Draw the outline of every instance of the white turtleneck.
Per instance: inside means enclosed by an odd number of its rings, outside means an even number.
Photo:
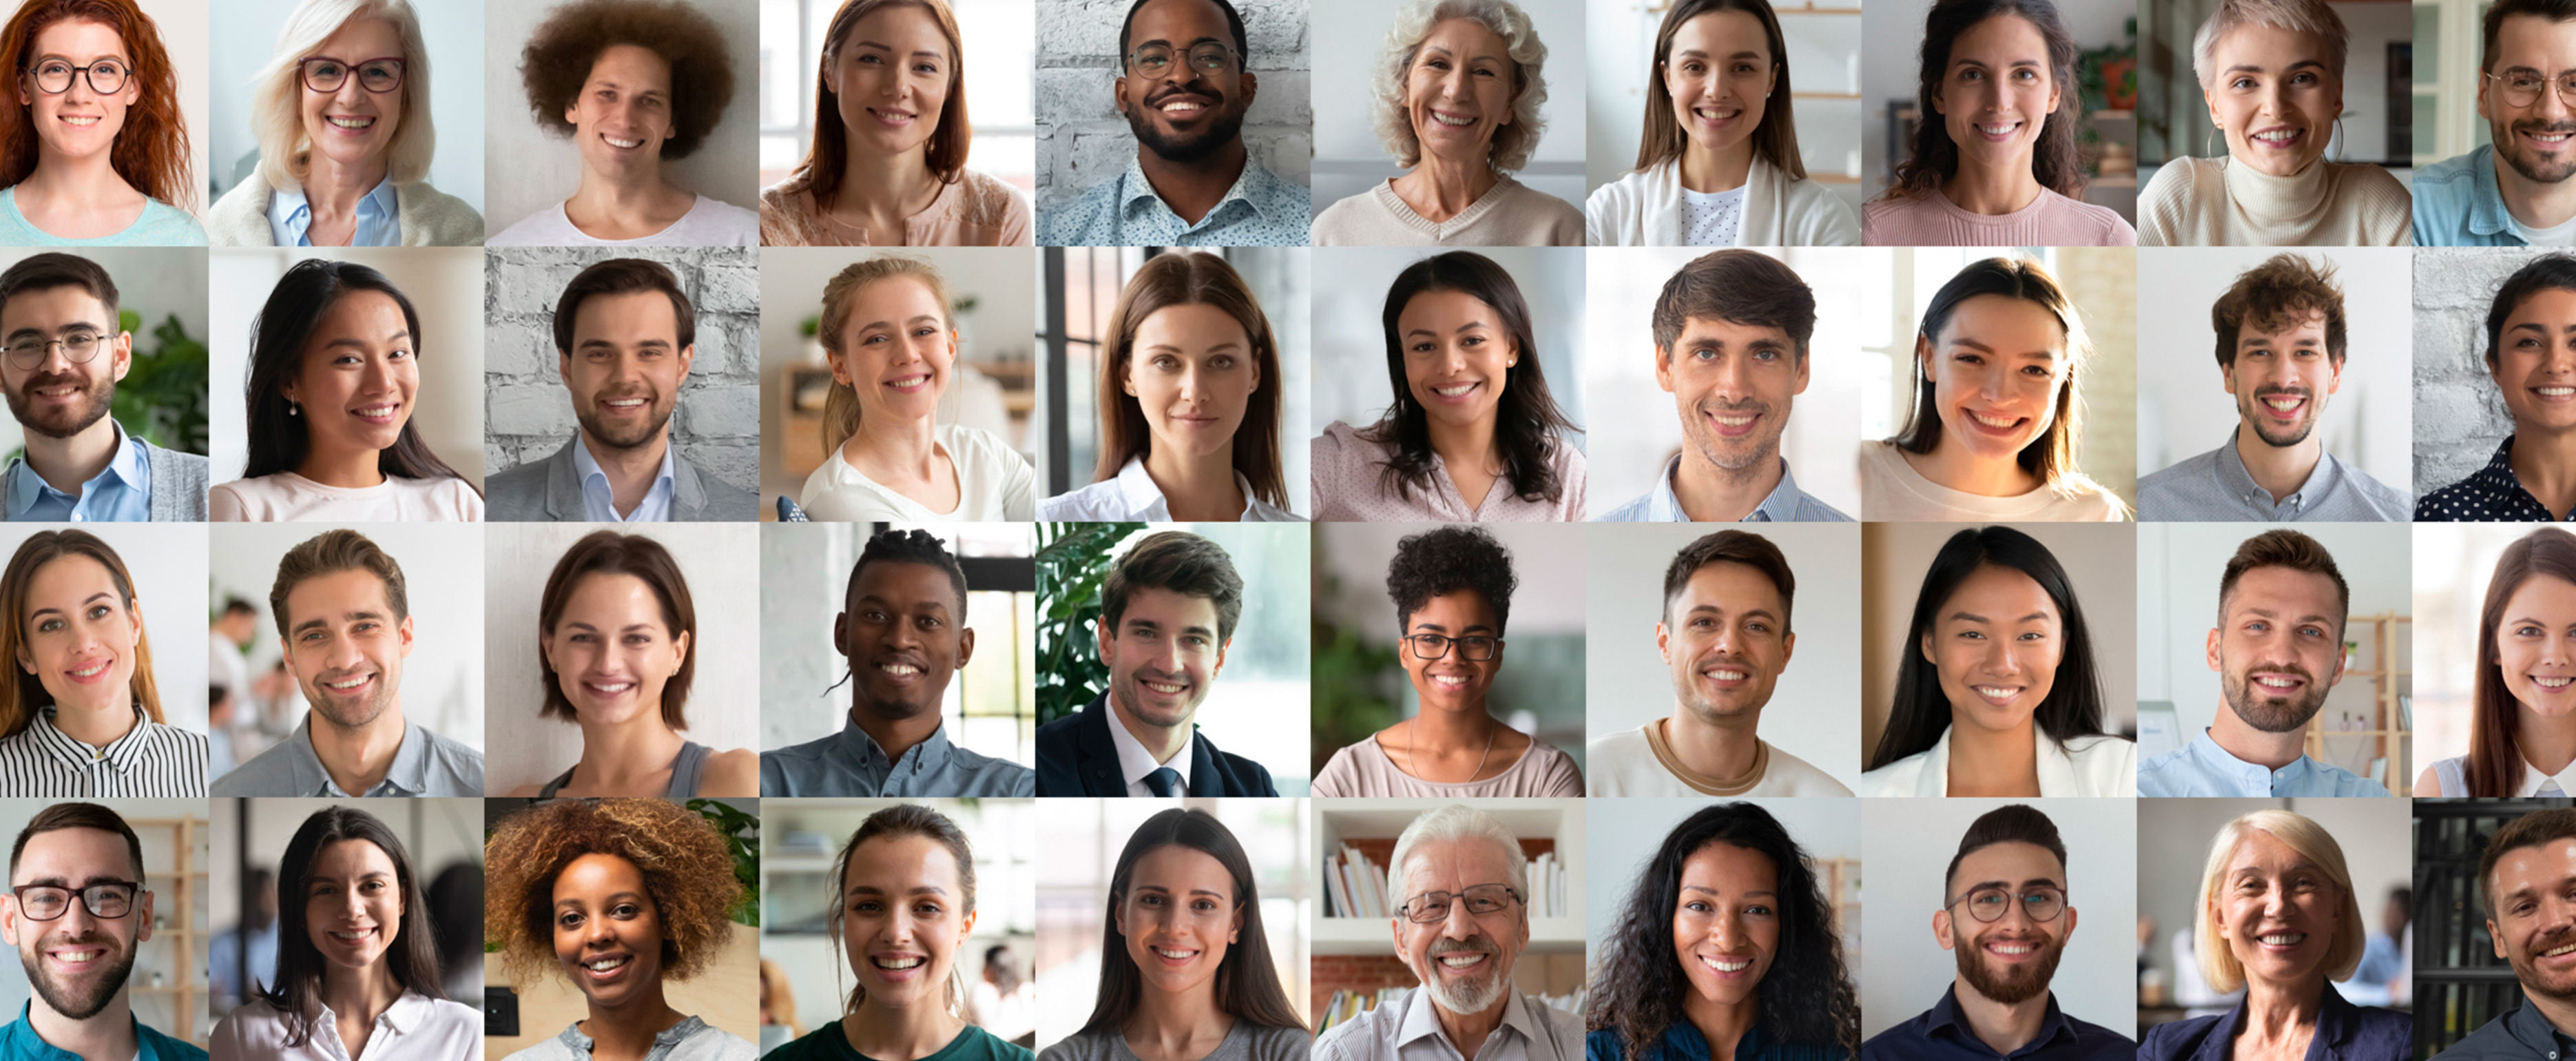
[[[2411,246],[2411,197],[2401,182],[2378,166],[2317,161],[2298,174],[2279,178],[2233,162],[2232,158],[2180,158],[2160,167],[2141,195],[2139,205],[2139,244],[2148,246]]]

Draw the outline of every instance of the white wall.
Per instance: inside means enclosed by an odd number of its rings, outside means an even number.
[[[1374,133],[1372,88],[1395,14],[1404,5],[1375,0],[1315,0],[1312,11],[1315,34],[1313,85],[1314,114],[1333,118],[1315,122],[1312,198],[1317,211],[1402,172]],[[1584,4],[1577,0],[1524,0],[1520,3],[1548,51],[1540,73],[1549,94],[1541,110],[1545,132],[1527,167],[1515,174],[1522,183],[1580,206],[1586,187]]]
[[[2418,765],[2467,754],[2473,722],[2473,683],[2478,664],[2477,645],[2484,598],[2502,550],[2534,529],[2524,524],[2445,523],[2415,526],[2412,598],[2415,620],[2412,682],[2414,719],[2413,756]]]
[[[1318,435],[1336,419],[1356,427],[1375,423],[1394,399],[1393,385],[1388,377],[1382,312],[1391,286],[1406,267],[1441,250],[1408,248],[1322,248],[1315,250],[1313,307],[1315,367],[1312,389],[1312,433]],[[1537,352],[1551,396],[1576,427],[1588,427],[1583,384],[1586,305],[1583,298],[1586,251],[1574,248],[1474,248],[1510,273],[1529,310]],[[1565,439],[1578,449],[1589,449],[1585,434],[1577,433]],[[1285,441],[1292,449],[1304,443],[1293,436]]]
[[[2141,799],[2137,810],[2138,848],[2167,855],[2139,861],[2138,913],[2155,918],[2156,944],[2149,948],[2151,962],[2171,975],[2175,958],[2171,942],[2178,933],[2189,933],[2201,915],[2199,892],[2208,854],[2221,829],[2230,821],[2256,810],[2278,808],[2305,815],[2324,827],[2342,849],[2367,933],[2378,933],[2380,913],[2390,888],[2412,885],[2414,860],[2409,805],[2381,800],[2327,799],[2199,799]]]
[[[484,169],[482,123],[484,84],[483,5],[425,0],[413,5],[426,44],[431,75],[428,105],[414,109],[411,121],[448,119],[438,130],[437,150],[427,180],[437,189],[480,209],[483,203]],[[206,42],[213,64],[210,123],[198,136],[199,143],[210,143],[214,164],[207,181],[218,197],[254,168],[258,149],[251,121],[256,72],[273,58],[278,36],[291,14],[307,0],[227,0],[227,18],[216,21]],[[416,58],[403,92],[415,93],[420,60]]]
[[[1648,871],[1648,863],[1668,835],[1686,818],[1713,803],[1705,798],[1637,798],[1587,801],[1585,805],[1586,843],[1585,864],[1594,868],[1599,886],[1587,890],[1583,912],[1587,928],[1587,968],[1600,962],[1603,942],[1615,932],[1620,914]],[[1745,799],[1776,817],[1810,859],[1863,858],[1861,807],[1855,801],[1814,799]],[[1846,960],[1854,976],[1859,975],[1860,916],[1851,916],[1846,926]]]

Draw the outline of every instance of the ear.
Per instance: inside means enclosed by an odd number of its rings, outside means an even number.
[[[1122,75],[1113,77],[1113,110],[1123,118],[1127,116],[1130,105],[1128,79]]]
[[[1936,359],[1934,346],[1930,338],[1918,332],[1916,353],[1923,378],[1928,381],[1935,377],[1934,367]]]
[[[1238,943],[1244,921],[1241,903],[1237,903],[1233,911],[1228,931],[1228,941],[1229,947]]]
[[[961,631],[959,639],[959,646],[956,667],[961,670],[965,668],[970,661],[975,647],[975,631],[969,626]]]
[[[672,673],[676,675],[678,668],[687,661],[693,642],[692,633],[682,632],[673,637]]]
[[[130,371],[132,360],[132,333],[119,331],[112,347],[112,362],[110,367],[113,380],[121,382],[125,379]]]
[[[1782,670],[1785,670],[1788,663],[1794,656],[1794,648],[1797,636],[1792,632],[1783,634]]]
[[[2237,392],[2236,384],[2233,376],[2233,366],[2231,362],[2217,366],[2220,372],[2225,393],[2234,396]]]
[[[1932,634],[1927,631],[1920,640],[1918,647],[1919,652],[1923,659],[1927,663],[1937,664],[1932,647]]]
[[[415,626],[413,617],[407,615],[401,621],[398,627],[398,634],[401,653],[407,658],[413,647],[415,631]]]
[[[566,124],[578,127],[576,119],[577,111],[577,106],[575,102],[568,102],[564,108],[563,119]]]
[[[19,943],[18,935],[21,924],[17,902],[14,893],[0,891],[0,940],[4,940],[13,946]],[[2501,948],[2499,944],[2499,957],[2502,957]],[[2492,935],[2492,922],[2490,922],[2490,930]]]
[[[2493,79],[2481,75],[2477,80],[2475,95],[2475,111],[2481,119],[2493,120],[2493,116],[2490,112],[2490,104],[2489,89]]]
[[[2339,392],[2340,380],[2345,364],[2344,358],[2329,355],[2330,372],[2327,390],[2330,395]]]
[[[2059,111],[2062,95],[2063,85],[2052,84],[2050,91],[2047,113],[2053,115]]]
[[[1097,654],[1104,665],[1115,667],[1115,641],[1114,630],[1105,615],[1095,620],[1095,637]]]
[[[1655,643],[1659,654],[1666,665],[1670,666],[1672,659],[1669,645],[1670,637],[1670,630],[1666,623],[1660,621],[1655,624]]]
[[[848,356],[842,351],[827,348],[826,359],[836,385],[855,387],[854,373],[849,364]]]
[[[1250,369],[1251,383],[1247,393],[1258,393],[1262,382],[1261,375],[1261,362],[1258,356],[1250,359],[1248,363]]]
[[[2500,960],[2509,960],[2503,941],[2503,936],[2494,921],[2490,917],[2485,923],[2494,956]],[[0,929],[7,928],[14,913],[14,902],[5,905],[8,912],[0,913]],[[10,942],[15,943],[15,936],[13,932],[7,936]],[[2482,101],[2484,88],[2480,94]]]
[[[2342,641],[2339,637],[2334,647],[2335,651],[2333,669],[2327,681],[2327,685],[2330,690],[2340,682],[2345,673],[2347,654],[2343,649]]]
[[[1258,76],[1247,69],[1240,77],[1241,94],[1247,108],[1254,102],[1258,94]]]
[[[1660,389],[1668,393],[1674,392],[1676,387],[1671,348],[1659,346],[1655,348],[1655,377]]]
[[[694,344],[682,348],[678,356],[681,374],[684,379],[692,369],[694,357]]]
[[[832,635],[832,643],[837,653],[845,657],[849,655],[851,650],[848,638],[848,613],[837,613],[833,622]]]
[[[32,655],[22,643],[17,649],[15,654],[18,664],[27,675],[33,676],[36,672]]]
[[[2204,89],[2202,93],[2210,122],[2213,127],[2224,131],[2224,126],[2215,105],[2214,93],[2210,90]],[[2482,84],[2479,98],[2483,99],[2484,89]],[[2482,83],[2487,79],[2479,78]]]
[[[1795,366],[1795,371],[1792,394],[1796,395],[1803,394],[1809,385],[1811,376],[1812,352],[1800,352],[1793,350],[1792,355]]]
[[[2076,908],[2069,906],[2064,911],[2062,917],[2064,925],[2064,931],[2060,938],[2062,945],[2065,941],[2070,940],[2078,922],[2078,912]]]
[[[971,934],[977,918],[977,910],[968,910],[962,918],[958,934],[958,942],[961,948]]]
[[[1221,643],[1220,647],[1210,671],[1211,681],[1220,673],[1225,665],[1228,652],[1232,641],[1228,639]]]
[[[138,929],[136,938],[138,943],[151,940],[154,921],[154,893],[147,889],[141,892],[139,907],[133,916],[139,916]]]
[[[1931,97],[1932,108],[1936,114],[1946,115],[1942,86],[1936,82],[1932,90]]]
[[[1937,943],[1944,950],[1954,950],[1952,929],[1953,925],[1952,914],[1946,909],[1934,913],[1932,927]]]
[[[2205,647],[2205,661],[2209,670],[2223,673],[2220,650],[2222,641],[2221,630],[2213,628],[2207,632]]]

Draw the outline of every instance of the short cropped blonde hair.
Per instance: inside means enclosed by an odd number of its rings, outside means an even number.
[[[311,144],[303,128],[300,109],[301,60],[347,23],[361,18],[389,22],[400,40],[404,64],[398,125],[387,151],[388,177],[397,186],[425,179],[435,151],[435,134],[429,105],[430,62],[418,19],[408,0],[304,0],[289,17],[281,31],[271,60],[254,74],[253,129],[260,151],[259,175],[272,188],[299,187],[309,172]]]
[[[2339,85],[2344,79],[2350,36],[2347,26],[2324,0],[2222,0],[2197,31],[2193,46],[2193,66],[2203,91],[2211,89],[2216,72],[2214,54],[2220,40],[2232,31],[2252,24],[2311,34],[2323,39],[2327,47],[2327,63]]]
[[[2346,980],[2357,967],[2366,945],[2364,924],[2341,847],[2325,829],[2307,817],[2286,810],[2264,809],[2239,817],[2221,829],[2210,850],[2200,893],[2195,936],[2196,957],[2203,977],[2214,990],[2227,994],[2245,986],[2245,970],[2219,933],[2213,909],[2227,869],[2248,833],[2257,830],[2267,833],[2325,872],[2338,891],[2338,924],[2324,962],[2329,981]]]
[[[1514,67],[1514,92],[1511,123],[1496,130],[1490,148],[1490,164],[1499,172],[1513,172],[1527,165],[1545,129],[1541,111],[1548,94],[1542,73],[1547,51],[1528,15],[1509,0],[1414,0],[1399,10],[1382,49],[1376,73],[1374,130],[1402,168],[1410,169],[1420,163],[1420,142],[1412,127],[1405,95],[1409,71],[1422,43],[1440,21],[1457,18],[1471,19],[1501,37]]]

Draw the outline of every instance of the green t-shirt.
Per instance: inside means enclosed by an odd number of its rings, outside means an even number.
[[[856,1051],[843,1033],[840,1022],[834,1021],[771,1051],[762,1061],[875,1061]],[[921,1061],[1035,1061],[1033,1051],[998,1038],[979,1027],[968,1025],[946,1046]]]

